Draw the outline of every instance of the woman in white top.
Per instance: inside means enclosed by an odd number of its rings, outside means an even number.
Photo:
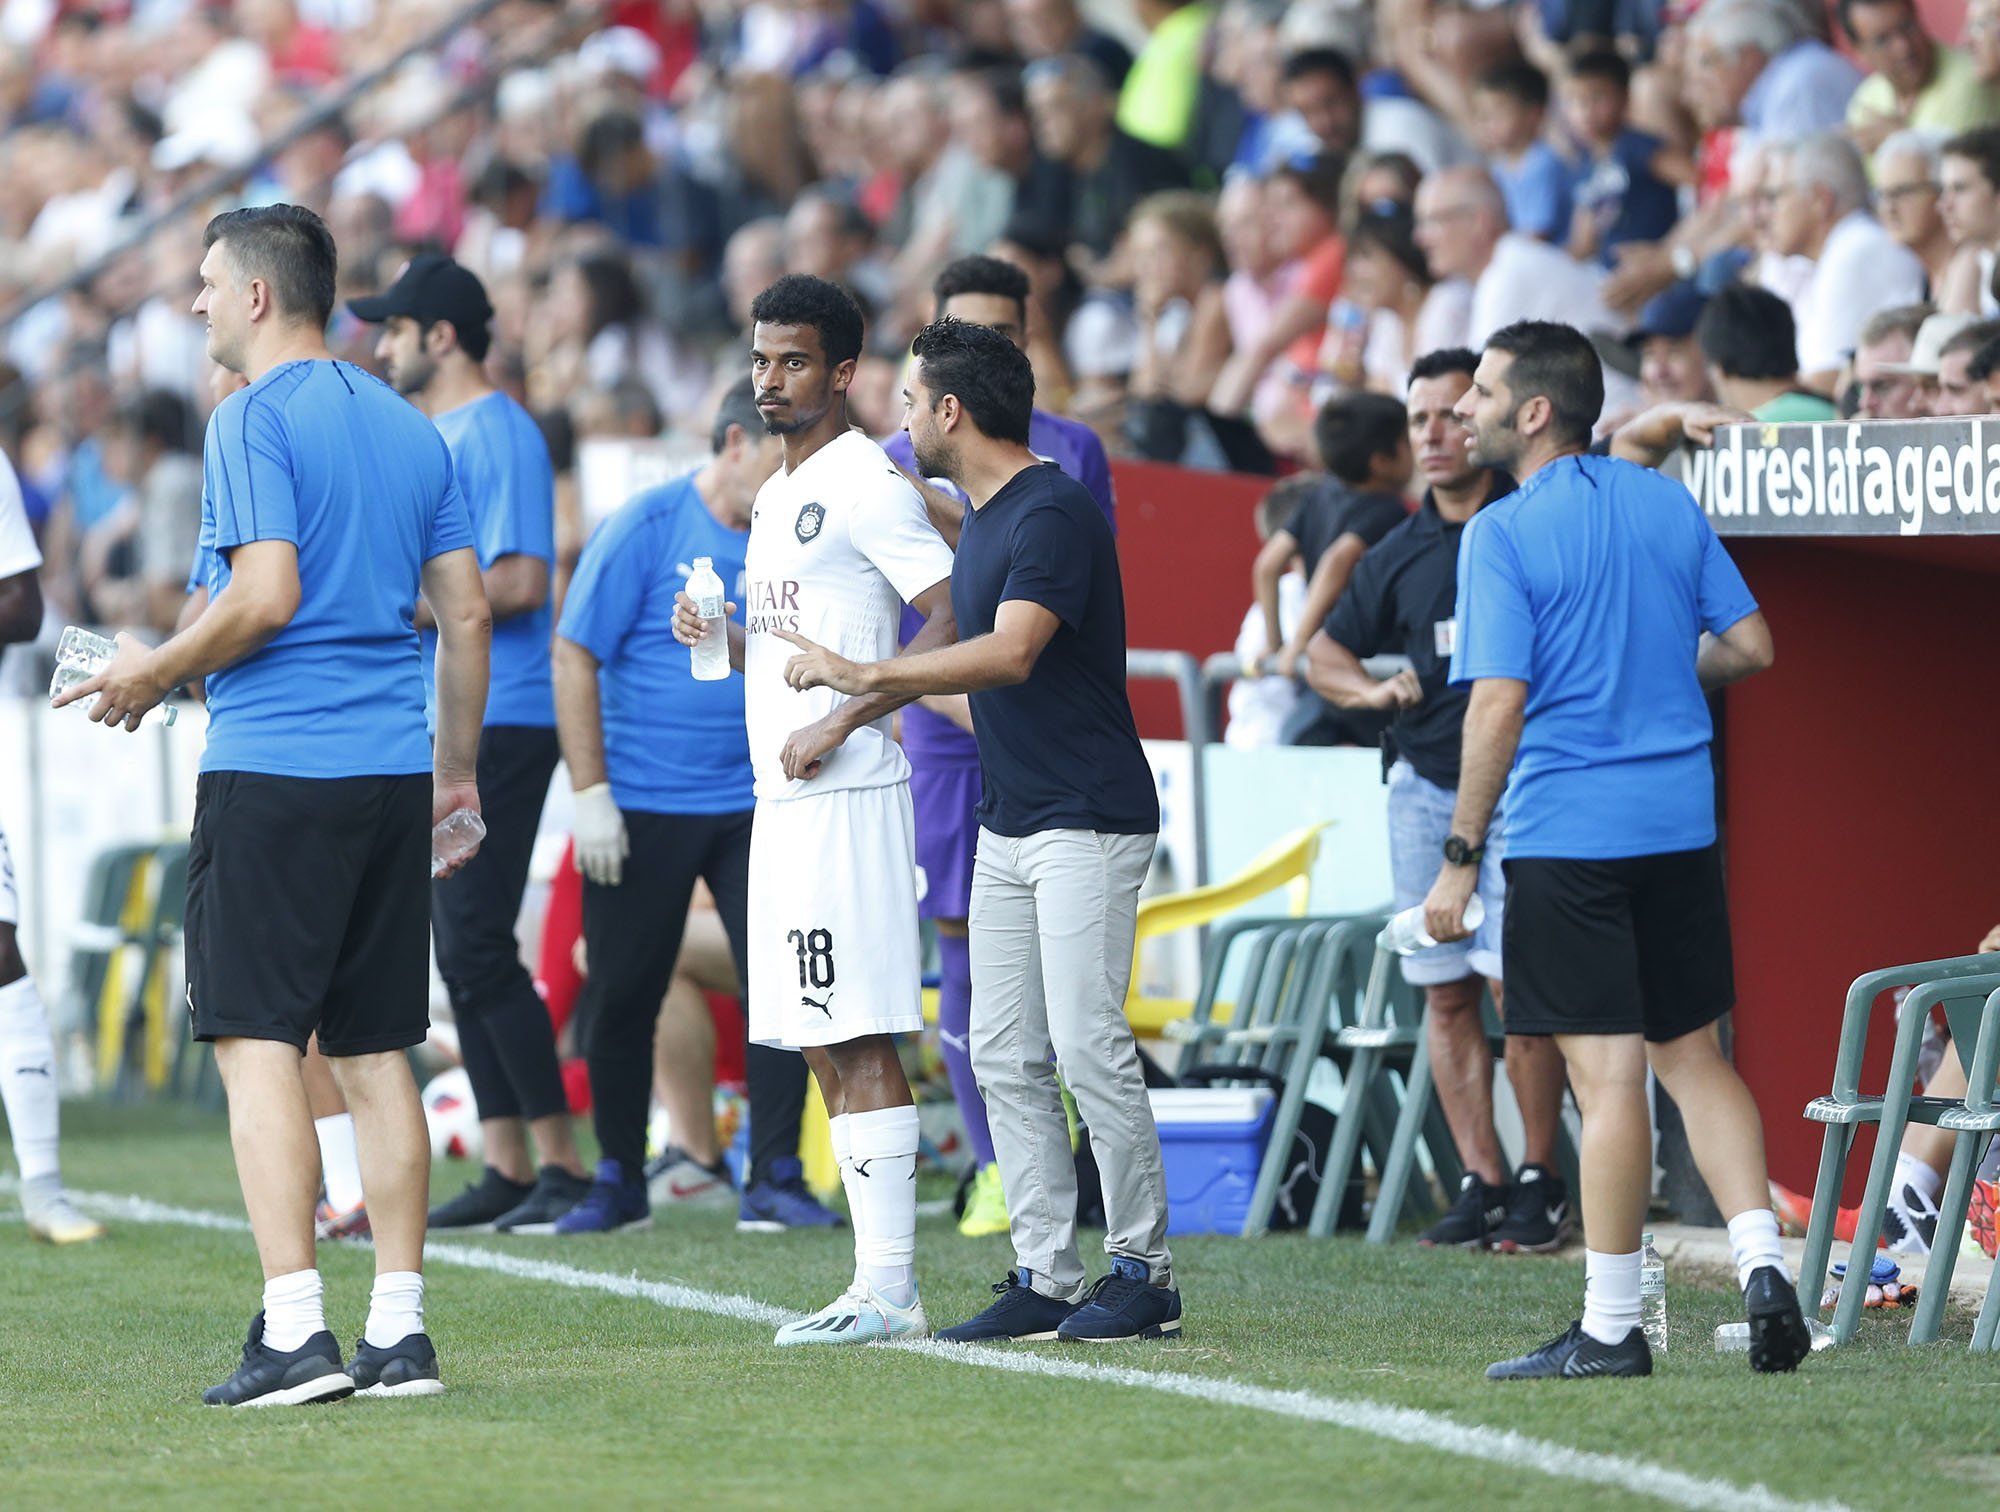
[[[1414,240],[1414,221],[1406,208],[1392,206],[1360,213],[1349,234],[1344,297],[1331,314],[1321,353],[1321,367],[1341,388],[1363,388],[1400,397],[1407,386],[1409,369],[1418,355],[1452,344],[1470,316],[1471,289],[1461,280],[1433,283],[1423,251]]]

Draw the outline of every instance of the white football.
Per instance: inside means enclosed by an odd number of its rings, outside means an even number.
[[[455,1067],[440,1074],[426,1085],[421,1095],[429,1134],[433,1158],[478,1159],[483,1153],[483,1139],[476,1104],[467,1074],[463,1067]]]

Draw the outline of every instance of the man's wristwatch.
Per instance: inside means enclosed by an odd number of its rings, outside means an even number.
[[[1484,845],[1475,845],[1455,834],[1449,834],[1443,843],[1443,856],[1448,865],[1465,866],[1477,864],[1484,856]]]
[[[1672,271],[1676,279],[1686,281],[1693,279],[1698,272],[1699,262],[1692,248],[1682,245],[1676,245],[1671,249],[1670,258]]]

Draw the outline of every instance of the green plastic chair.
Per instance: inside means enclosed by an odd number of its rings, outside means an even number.
[[[1241,1234],[1248,1238],[1267,1233],[1303,1111],[1308,1083],[1325,1032],[1326,997],[1311,990],[1315,964],[1328,937],[1342,926],[1326,919],[1287,918],[1235,921],[1213,932],[1198,998],[1189,1017],[1167,1025],[1167,1037],[1187,1045],[1181,1075],[1220,1066],[1239,1066],[1280,1079],[1282,1088]],[[1225,1019],[1216,1013],[1218,990],[1234,946],[1244,946],[1245,968],[1234,1004]],[[1262,1081],[1262,1076],[1248,1075],[1226,1081]]]
[[[1970,1044],[1967,1093],[1959,1105],[1940,1114],[1936,1126],[1955,1135],[1952,1160],[1939,1211],[1931,1255],[1910,1335],[1912,1345],[1937,1341],[1969,1208],[1973,1175],[1995,1131],[2000,1129],[2000,1107],[1995,1101],[1996,1066],[2000,1066],[2000,990],[1987,996],[1977,1013],[1976,1030],[1965,1013],[1951,1023],[1954,1046],[1963,1058]],[[1989,1281],[1970,1346],[1974,1352],[1993,1352],[1996,1323],[2000,1325],[2000,1290]]]
[[[1935,1124],[1958,1100],[1915,1096],[1918,1051],[1929,1010],[1939,1005],[1976,1035],[1975,1018],[1988,994],[2000,988],[2000,961],[1986,955],[1954,958],[1868,973],[1849,986],[1832,1093],[1807,1105],[1806,1118],[1828,1124],[1800,1276],[1803,1288],[1818,1288],[1827,1274],[1840,1192],[1856,1131],[1867,1122],[1878,1125],[1877,1142],[1849,1256],[1849,1269],[1865,1276],[1872,1261],[1889,1197],[1902,1134],[1910,1121]],[[1859,1091],[1859,1079],[1875,998],[1898,985],[1912,988],[1900,1014],[1887,1082],[1881,1096],[1863,1097]],[[1842,1286],[1832,1327],[1837,1344],[1849,1342],[1858,1328],[1867,1288]]]

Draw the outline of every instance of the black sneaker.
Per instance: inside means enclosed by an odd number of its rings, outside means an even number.
[[[390,1347],[378,1348],[367,1343],[364,1337],[356,1343],[353,1359],[346,1371],[356,1395],[370,1397],[436,1396],[444,1392],[434,1348],[426,1333],[410,1334]]]
[[[227,1381],[203,1391],[204,1404],[237,1407],[301,1405],[335,1401],[352,1394],[356,1386],[343,1369],[337,1342],[330,1331],[320,1330],[295,1351],[279,1352],[263,1344],[265,1313],[260,1310],[252,1320],[239,1367]]]
[[[1571,1227],[1569,1200],[1565,1183],[1552,1171],[1540,1165],[1524,1165],[1508,1192],[1505,1216],[1490,1234],[1491,1247],[1505,1253],[1550,1253],[1562,1247],[1569,1235]]]
[[[572,1209],[590,1189],[591,1182],[558,1166],[541,1167],[536,1181],[525,1200],[493,1221],[493,1231],[520,1234],[552,1234],[557,1220]]]
[[[937,1332],[934,1337],[945,1342],[970,1343],[1000,1340],[1043,1341],[1056,1340],[1060,1326],[1077,1310],[1077,1304],[1050,1297],[1032,1290],[1027,1271],[1010,1270],[1005,1280],[991,1287],[997,1299],[974,1317],[963,1323]]]
[[[1570,1379],[1605,1376],[1642,1377],[1652,1374],[1651,1351],[1642,1331],[1635,1326],[1619,1344],[1607,1345],[1584,1333],[1579,1321],[1571,1324],[1565,1333],[1523,1356],[1488,1366],[1485,1378],[1496,1381],[1531,1379]]]
[[[1753,1371],[1771,1373],[1794,1371],[1811,1351],[1811,1339],[1794,1286],[1777,1267],[1767,1266],[1754,1270],[1744,1292],[1750,1339],[1749,1357]]]
[[[1177,1289],[1152,1284],[1145,1262],[1124,1256],[1113,1256],[1110,1273],[1094,1283],[1080,1304],[1057,1327],[1056,1338],[1071,1342],[1108,1342],[1178,1336],[1181,1331],[1181,1301]]]
[[[478,1231],[489,1231],[497,1220],[522,1204],[534,1190],[533,1185],[513,1181],[491,1166],[486,1166],[478,1180],[470,1184],[456,1196],[430,1210],[427,1219],[427,1228]]]
[[[1507,1188],[1488,1184],[1474,1172],[1466,1172],[1462,1178],[1458,1198],[1444,1216],[1417,1240],[1422,1247],[1455,1247],[1481,1249],[1488,1247],[1492,1233],[1508,1214]]]

